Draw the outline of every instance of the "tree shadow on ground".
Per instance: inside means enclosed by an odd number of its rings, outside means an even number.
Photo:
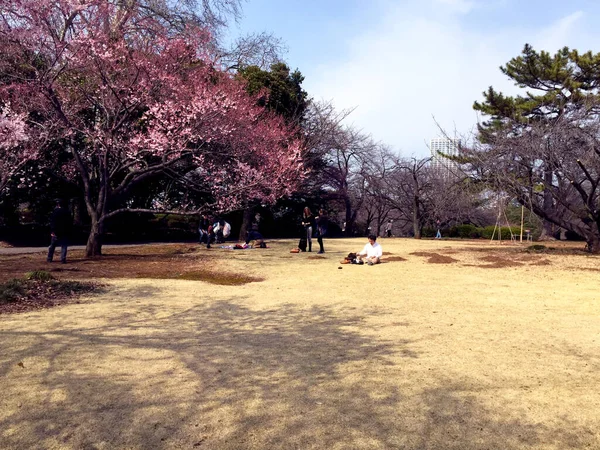
[[[161,291],[141,286],[135,291],[121,290],[102,326],[85,326],[75,317],[64,315],[44,331],[32,331],[31,321],[45,322],[43,313],[29,320],[26,327],[0,331],[0,375],[4,396],[0,417],[0,448],[209,448],[213,449],[266,448],[426,448],[496,448],[511,449],[577,442],[570,433],[557,434],[555,430],[528,423],[502,420],[502,411],[489,411],[471,397],[464,398],[455,384],[444,382],[434,390],[413,389],[415,381],[404,371],[403,362],[420,357],[414,342],[401,335],[410,324],[403,323],[393,340],[380,338],[367,319],[377,315],[377,310],[360,311],[331,306],[304,308],[289,303],[261,311],[242,305],[240,298],[219,299],[173,312],[160,303],[141,303],[135,314],[122,318],[131,298],[161,297]],[[502,439],[502,434],[509,431],[524,438]],[[478,428],[482,424],[492,431],[482,436]]]
[[[596,432],[590,428],[583,428],[574,421],[565,417],[561,418],[561,426],[557,427],[538,422],[533,422],[520,413],[504,414],[485,406],[475,398],[477,391],[483,391],[487,397],[492,396],[495,389],[476,385],[469,385],[447,379],[437,388],[425,390],[422,396],[427,415],[419,444],[414,447],[423,449],[438,448],[462,450],[542,448],[571,449],[590,448],[590,437]],[[444,447],[431,444],[445,442]]]

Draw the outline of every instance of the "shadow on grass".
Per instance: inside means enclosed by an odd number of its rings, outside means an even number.
[[[0,448],[200,448],[223,449],[246,448],[398,448],[443,449],[542,447],[546,444],[565,448],[584,442],[576,440],[576,428],[560,433],[539,424],[503,420],[499,411],[490,411],[462,392],[460,386],[444,380],[436,390],[407,390],[407,384],[419,383],[403,371],[403,361],[420,357],[412,341],[401,336],[411,324],[403,322],[392,341],[379,338],[367,319],[377,314],[376,309],[366,312],[325,306],[304,308],[289,304],[266,310],[256,310],[240,305],[237,298],[223,299],[171,313],[161,303],[141,304],[135,313],[122,319],[130,298],[159,298],[168,293],[142,287],[118,292],[119,298],[100,326],[84,326],[74,317],[64,316],[47,331],[29,331],[28,327],[0,331],[0,377],[4,400],[0,421]],[[41,316],[28,321],[46,320]]]

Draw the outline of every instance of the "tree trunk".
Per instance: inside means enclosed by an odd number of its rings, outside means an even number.
[[[238,241],[246,241],[247,232],[250,231],[251,226],[254,215],[254,210],[255,210],[254,206],[248,206],[243,213],[243,218],[241,226]]]
[[[354,236],[353,235],[354,227],[354,220],[355,216],[353,216],[352,211],[352,207],[351,203],[347,197],[344,199],[346,230],[345,234],[350,237]]]
[[[97,220],[96,221],[93,217],[91,227],[86,246],[86,257],[91,258],[101,255],[101,250],[102,244],[101,240],[103,232],[103,224]]]
[[[600,238],[596,236],[595,237],[591,237],[586,240],[587,246],[587,250],[589,253],[596,254],[600,254]]]
[[[418,198],[415,197],[413,200],[412,216],[413,228],[414,238],[417,239],[421,239],[421,227],[419,221],[419,205]]]
[[[553,172],[550,170],[545,170],[544,175],[544,181],[546,185],[543,196],[543,208],[545,213],[550,214],[554,211],[553,197],[548,187],[552,185]],[[543,228],[540,236],[537,240],[543,241],[550,240],[554,240],[554,224],[543,218],[542,217]]]

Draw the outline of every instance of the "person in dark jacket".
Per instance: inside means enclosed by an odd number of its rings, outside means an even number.
[[[302,225],[304,228],[304,235],[306,239],[308,246],[308,252],[312,252],[312,238],[314,222],[314,216],[308,206],[303,209],[302,220]],[[302,252],[303,251],[301,247]]]
[[[209,239],[210,239],[208,230],[210,225],[210,221],[207,214],[206,213],[202,214],[202,215],[200,220],[198,229],[199,233],[199,242],[200,244],[205,243],[210,244]]]
[[[67,206],[67,202],[63,200],[59,200],[52,214],[50,223],[51,233],[51,243],[48,250],[47,261],[52,263],[55,249],[57,245],[61,247],[61,263],[66,264],[67,250],[73,222],[71,214]]]
[[[327,234],[328,222],[325,211],[323,209],[319,209],[319,215],[315,219],[317,231],[317,240],[319,244],[320,249],[318,254],[322,254],[325,253],[324,248],[323,241],[323,237]]]

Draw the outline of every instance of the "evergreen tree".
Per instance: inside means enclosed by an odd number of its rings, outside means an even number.
[[[543,219],[546,234],[554,232],[552,225],[577,234],[586,239],[589,251],[600,252],[600,118],[600,54],[582,53],[565,47],[553,55],[543,51],[538,52],[527,44],[521,54],[499,69],[514,81],[516,85],[526,90],[522,95],[506,96],[490,87],[484,94],[484,102],[474,102],[474,109],[489,117],[479,125],[479,143],[464,152],[477,173],[495,189],[506,192]]]

